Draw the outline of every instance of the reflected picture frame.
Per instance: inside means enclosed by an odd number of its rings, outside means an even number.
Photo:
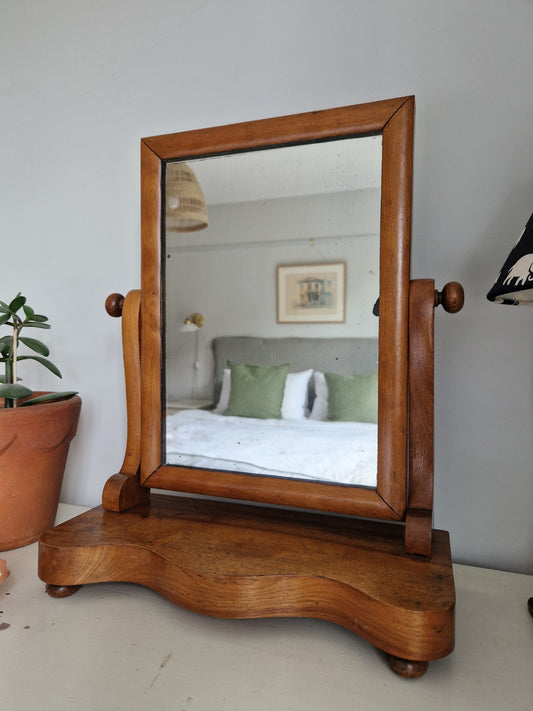
[[[344,323],[346,319],[346,266],[344,262],[335,263],[318,263],[281,265],[277,266],[277,320],[279,324],[288,323]]]

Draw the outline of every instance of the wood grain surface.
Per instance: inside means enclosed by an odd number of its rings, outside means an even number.
[[[448,535],[445,531],[433,531],[432,559],[405,555],[402,525],[366,521],[164,495],[152,495],[150,502],[118,514],[98,507],[47,532],[40,540],[39,577],[49,585],[60,587],[110,581],[128,581],[143,584],[189,610],[210,615],[233,618],[282,617],[311,617],[331,621],[352,630],[380,649],[406,660],[429,661],[450,654],[454,645],[454,612],[455,596]]]

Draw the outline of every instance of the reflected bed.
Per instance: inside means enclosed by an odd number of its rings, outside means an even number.
[[[322,480],[338,483],[376,487],[377,425],[372,423],[319,421],[308,419],[263,419],[220,415],[206,410],[185,410],[167,417],[166,430],[167,460],[168,464],[304,479]]]
[[[331,339],[299,338],[269,339],[250,337],[221,337],[212,341],[215,360],[214,391],[217,404],[214,410],[183,410],[168,415],[165,422],[166,463],[173,465],[355,485],[375,488],[377,484],[377,338],[341,338]],[[271,372],[282,367],[281,363],[288,364],[279,416],[255,415],[242,416],[227,405],[235,393],[237,371],[232,368],[237,363]],[[372,379],[376,418],[356,409],[349,417],[332,415],[333,391],[329,373],[341,379],[341,395],[356,380]]]

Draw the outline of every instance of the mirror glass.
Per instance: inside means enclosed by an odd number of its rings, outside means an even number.
[[[205,197],[209,225],[197,231],[180,231],[170,214],[179,200],[174,189],[177,162],[164,162],[162,203],[167,219],[163,232],[164,344],[163,460],[166,464],[376,488],[377,478],[377,352],[379,320],[375,306],[379,294],[382,134],[378,134],[186,160]]]

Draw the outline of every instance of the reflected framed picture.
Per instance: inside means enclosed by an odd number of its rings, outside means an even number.
[[[277,267],[277,323],[345,323],[345,294],[346,272],[345,263],[338,263],[328,263],[281,265]]]

